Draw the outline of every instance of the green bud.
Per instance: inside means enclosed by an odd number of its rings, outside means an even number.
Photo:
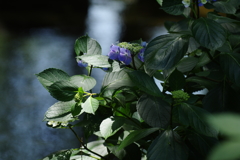
[[[170,92],[172,93],[172,96],[175,102],[179,103],[185,101],[186,101],[191,97],[188,95],[189,94],[181,90],[176,90],[178,91],[174,91]]]
[[[78,92],[74,97],[75,102],[77,102],[77,103],[82,101],[83,97],[83,93]]]

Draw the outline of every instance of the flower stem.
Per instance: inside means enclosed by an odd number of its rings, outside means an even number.
[[[105,158],[99,154],[93,151],[92,151],[86,147],[82,140],[81,139],[77,134],[72,128],[70,125],[69,128],[74,134],[80,143],[83,148],[89,152],[98,156],[102,158],[100,159],[103,159],[104,160]]]

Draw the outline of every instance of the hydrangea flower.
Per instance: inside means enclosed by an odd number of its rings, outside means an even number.
[[[79,67],[87,67],[88,65],[88,63],[81,61],[83,60],[78,60],[77,62]]]
[[[131,63],[132,59],[131,55],[130,50],[124,48],[120,48],[120,54],[118,55],[118,59],[127,65],[129,65]]]
[[[120,52],[120,47],[116,45],[111,45],[110,48],[110,52],[108,54],[109,58],[113,60],[117,60]]]
[[[183,3],[186,8],[190,6],[191,0],[182,0],[182,5]]]
[[[145,48],[142,48],[138,54],[138,58],[143,62],[144,62],[144,56],[143,58],[144,54]]]
[[[147,44],[144,40],[141,44],[142,47],[146,47],[147,45]]]

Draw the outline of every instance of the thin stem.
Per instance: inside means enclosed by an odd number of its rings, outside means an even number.
[[[86,147],[84,143],[83,143],[81,139],[77,134],[72,128],[70,125],[69,128],[74,134],[80,143],[83,148],[89,152],[98,156],[102,158],[100,159],[106,159],[104,157],[97,153],[93,151],[92,151]]]

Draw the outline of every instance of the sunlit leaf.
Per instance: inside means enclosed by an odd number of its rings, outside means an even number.
[[[88,98],[85,102],[81,104],[82,108],[82,112],[91,113],[91,114],[95,114],[95,113],[99,106],[99,101],[91,96],[89,97]]]
[[[70,78],[70,82],[74,84],[79,87],[82,87],[84,91],[88,91],[92,89],[96,84],[96,80],[92,77],[84,75],[75,75]]]
[[[49,89],[46,87],[48,87],[54,83],[58,81],[62,81],[63,80],[68,81],[70,78],[70,76],[66,73],[63,71],[59,69],[54,68],[51,68],[47,69],[37,74],[36,75],[41,84],[47,89]]]
[[[89,64],[87,65],[93,65],[94,67],[98,67],[107,68],[111,67],[111,64],[109,62],[109,58],[108,56],[100,55],[87,55],[89,54],[85,55],[79,56],[77,58],[81,59],[85,62]]]

